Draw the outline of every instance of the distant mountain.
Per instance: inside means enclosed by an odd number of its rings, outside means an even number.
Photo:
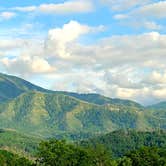
[[[166,128],[166,102],[164,101],[159,103],[158,103],[147,107],[147,108],[151,113],[156,120],[157,122],[158,120],[158,127],[162,128]]]
[[[164,101],[153,105],[147,106],[148,109],[159,110],[166,110],[166,101]]]
[[[80,141],[79,144],[85,147],[88,146],[88,147],[91,146],[103,145],[106,149],[113,153],[113,156],[116,157],[120,157],[132,150],[136,150],[144,146],[155,147],[166,147],[166,132],[163,131],[143,132],[131,130],[118,130],[120,131],[116,131],[109,133],[96,137],[91,138],[87,140]]]
[[[161,122],[160,115],[158,117],[158,109],[152,112],[152,108],[145,108],[139,104],[133,101],[128,100],[114,99],[109,98],[98,94],[81,94],[66,92],[57,91],[53,91],[47,90],[32,84],[31,83],[17,77],[1,74],[0,75],[0,97],[1,101],[0,108],[0,128],[9,128],[17,130],[22,132],[49,137],[49,136],[66,135],[67,133],[73,137],[77,138],[76,134],[86,137],[91,133],[92,134],[104,133],[112,131],[123,128],[124,129],[129,128],[141,130],[151,130],[160,127],[166,130],[166,120],[164,119]],[[166,118],[165,114],[163,118]]]

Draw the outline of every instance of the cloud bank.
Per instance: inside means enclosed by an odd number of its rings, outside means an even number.
[[[8,73],[13,73],[23,77],[34,76],[32,75],[40,74],[45,79],[52,79],[52,84],[50,88],[57,90],[65,90],[81,92],[92,92],[101,93],[111,97],[116,97],[133,99],[142,103],[149,103],[160,100],[166,99],[166,63],[165,65],[166,57],[165,55],[166,51],[166,36],[157,32],[152,32],[135,35],[115,35],[105,38],[103,38],[91,44],[86,45],[80,42],[81,37],[94,33],[99,33],[103,30],[103,26],[91,27],[72,20],[61,27],[48,30],[47,38],[42,41],[29,39],[17,39],[17,41],[9,39],[0,41],[0,51],[15,51],[15,56],[12,57],[8,56],[8,52],[0,58],[0,62]]]

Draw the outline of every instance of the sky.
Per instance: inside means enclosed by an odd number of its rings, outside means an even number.
[[[145,105],[151,104],[166,100],[166,11],[166,0],[64,0],[5,0],[0,0],[0,72],[18,76],[43,87],[48,89],[84,93],[98,93],[113,98],[131,99]]]

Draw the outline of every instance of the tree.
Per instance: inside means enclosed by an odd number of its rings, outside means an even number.
[[[137,166],[164,166],[165,163],[164,162],[164,160],[160,160],[163,158],[159,155],[159,149],[154,147],[143,147],[138,150],[129,152],[126,156],[131,159],[132,163],[132,165]]]
[[[18,155],[12,153],[5,150],[0,150],[0,166],[32,166],[33,164],[32,162],[27,159],[23,157],[19,157]]]
[[[132,166],[132,162],[130,158],[124,157],[122,158],[120,158],[118,164],[118,166]]]
[[[94,163],[92,163],[92,158],[89,154],[89,152],[82,148],[74,145],[68,144],[63,140],[52,140],[45,142],[41,142],[39,146],[38,158],[38,162],[45,165],[56,166],[77,166],[75,165],[84,166],[88,165],[90,166]]]
[[[95,166],[109,166],[113,165],[112,161],[111,160],[111,156],[112,156],[109,152],[103,145],[99,144],[96,145],[96,146],[91,149],[88,150],[91,150],[91,153],[93,160]]]
[[[87,148],[81,147],[76,145],[68,144],[63,140],[49,140],[51,141],[41,142],[39,146],[38,158],[37,162],[44,165],[55,166],[114,166],[116,165],[116,161],[112,162],[110,155],[103,147],[104,146],[99,145],[94,148],[90,147],[85,147]]]

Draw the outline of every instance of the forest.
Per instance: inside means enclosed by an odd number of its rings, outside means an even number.
[[[5,166],[23,166],[41,166],[45,165],[52,166],[150,166],[166,166],[166,134],[164,131],[148,132],[139,132],[132,130],[121,130],[113,132],[103,135],[79,141],[68,141],[60,139],[59,140],[54,138],[42,140],[36,139],[34,143],[34,139],[28,140],[27,138],[20,135],[15,135],[16,139],[11,141],[15,141],[19,140],[16,145],[14,142],[10,142],[9,146],[5,149],[3,145],[7,143],[7,141],[3,142],[2,140],[4,132],[5,131],[1,130],[0,138],[1,142],[0,159],[0,165]],[[12,144],[18,147],[24,151],[24,152],[18,154],[18,152],[12,150]],[[26,155],[25,151],[26,151],[29,147],[31,155]],[[7,132],[7,136],[4,138],[10,138],[10,132]],[[19,145],[20,139],[22,142],[20,144],[24,144],[24,147]],[[32,151],[32,147],[34,148]]]

